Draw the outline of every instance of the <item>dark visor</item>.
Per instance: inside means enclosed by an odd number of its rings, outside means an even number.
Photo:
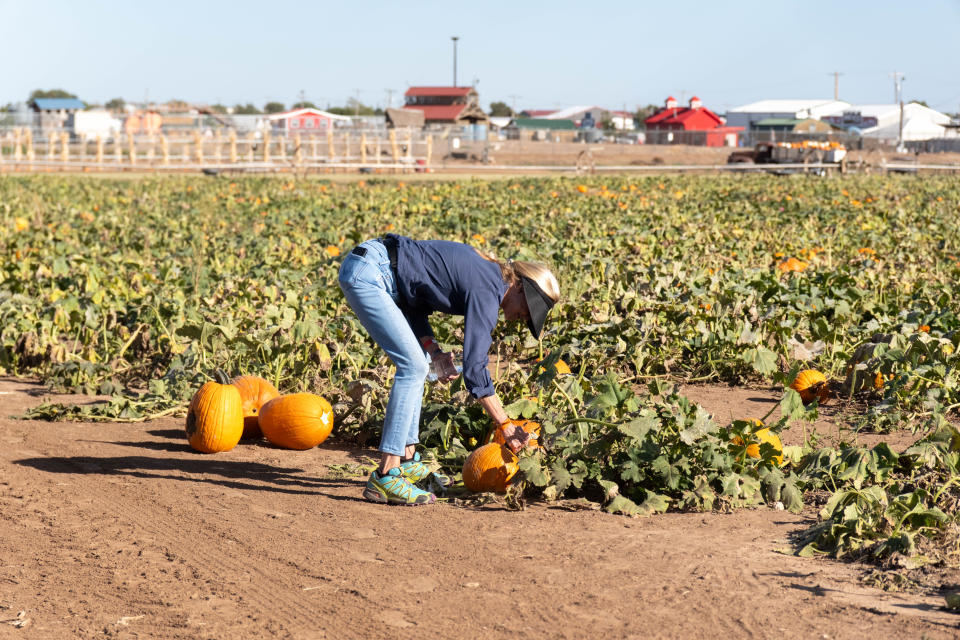
[[[554,301],[541,291],[534,281],[526,277],[521,276],[526,301],[529,313],[528,327],[535,338],[539,339],[548,312],[554,305]]]

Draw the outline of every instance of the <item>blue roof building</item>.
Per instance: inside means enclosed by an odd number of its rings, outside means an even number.
[[[35,111],[41,112],[48,111],[66,111],[64,112],[76,111],[84,109],[84,103],[78,99],[72,98],[38,98],[32,101],[31,105]]]

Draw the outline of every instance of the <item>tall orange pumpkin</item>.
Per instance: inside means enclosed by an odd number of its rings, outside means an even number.
[[[193,396],[188,411],[185,428],[187,437],[192,448],[203,453],[221,452],[231,450],[239,442],[244,426],[242,404],[239,390],[232,385],[222,371],[216,371],[217,380],[205,383]]]
[[[811,369],[807,369],[799,372],[790,386],[800,394],[802,401],[806,404],[810,403],[819,398],[821,402],[827,400],[830,393],[826,377],[821,372]]]
[[[266,380],[261,377],[250,375],[233,378],[232,383],[239,391],[241,396],[244,419],[244,425],[242,439],[258,438],[263,435],[259,425],[259,414],[262,406],[280,395],[277,389]]]
[[[503,493],[518,470],[518,458],[504,444],[490,443],[475,449],[467,458],[463,466],[462,475],[465,486],[471,491],[480,492],[494,492]]]
[[[259,424],[264,436],[272,443],[280,447],[301,450],[309,449],[322,443],[330,434],[333,426],[333,413],[330,403],[320,396],[309,393],[299,393],[277,397],[269,401],[260,409]]]

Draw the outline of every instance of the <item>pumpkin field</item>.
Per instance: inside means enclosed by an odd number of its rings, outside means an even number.
[[[117,178],[47,176],[0,178],[0,393],[4,475],[0,486],[0,621],[35,637],[437,637],[477,637],[493,630],[521,637],[795,637],[956,636],[960,605],[960,183],[946,176],[610,176],[453,180],[402,176],[361,179],[178,176]],[[336,284],[340,258],[364,240],[390,233],[461,241],[497,258],[535,260],[552,265],[562,292],[539,340],[502,322],[495,331],[489,371],[510,418],[537,422],[536,445],[497,463],[513,465],[492,493],[470,491],[460,476],[467,458],[491,438],[491,422],[457,381],[427,385],[420,421],[424,457],[456,481],[435,506],[406,509],[366,504],[359,497],[374,460],[392,375],[392,364],[361,327]],[[332,422],[317,445],[293,432],[263,440],[257,428],[226,448],[195,438],[194,395],[223,375],[265,384],[264,414],[292,415],[307,401]],[[444,350],[462,350],[462,319],[434,315],[431,323]]]

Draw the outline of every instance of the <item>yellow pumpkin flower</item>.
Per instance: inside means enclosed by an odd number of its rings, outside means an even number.
[[[588,189],[589,188],[585,185],[582,184],[577,186],[577,191],[581,193],[587,193]]]
[[[341,254],[339,247],[333,245],[329,245],[323,250],[331,257],[337,257]]]
[[[480,244],[484,244],[486,241],[483,235],[478,233],[476,233],[471,236],[471,237],[476,243]]]
[[[30,225],[28,219],[21,217],[17,217],[14,222],[15,224],[15,230],[18,232],[28,229]]]

